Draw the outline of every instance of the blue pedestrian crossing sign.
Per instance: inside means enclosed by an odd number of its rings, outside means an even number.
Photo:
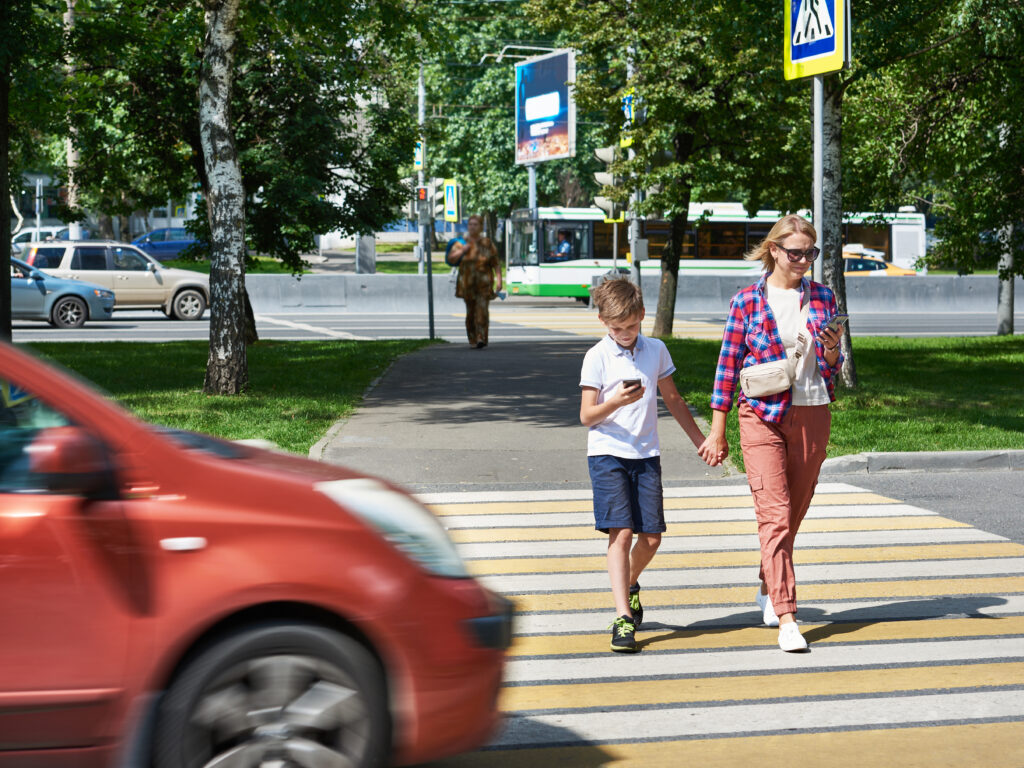
[[[423,170],[424,166],[423,159],[424,159],[423,152],[423,141],[417,141],[414,150],[414,170]]]
[[[459,214],[459,188],[456,179],[445,179],[444,184],[444,220],[447,222],[459,222],[461,218]]]
[[[784,78],[788,80],[840,71],[848,61],[849,53],[848,0],[785,0],[784,25]]]

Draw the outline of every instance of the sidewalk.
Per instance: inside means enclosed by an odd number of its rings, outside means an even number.
[[[433,345],[399,359],[367,396],[354,417],[335,426],[311,452],[312,457],[387,478],[414,491],[545,487],[589,488],[586,458],[586,429],[579,424],[579,375],[584,353],[595,341],[592,337],[548,342],[515,342],[494,344],[480,351],[463,344]],[[731,467],[708,468],[698,457],[692,444],[664,408],[658,421],[662,447],[663,481],[666,486],[742,477]]]

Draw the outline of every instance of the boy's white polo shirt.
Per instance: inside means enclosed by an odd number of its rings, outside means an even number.
[[[598,389],[597,403],[602,403],[626,380],[639,378],[645,390],[643,397],[636,402],[618,409],[604,421],[590,428],[588,436],[588,456],[611,455],[623,458],[643,459],[661,455],[657,427],[657,383],[661,379],[672,374],[675,370],[670,354],[663,342],[640,334],[632,352],[622,348],[608,334],[586,353],[582,368],[580,386]]]

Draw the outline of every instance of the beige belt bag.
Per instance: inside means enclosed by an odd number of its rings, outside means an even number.
[[[803,325],[795,347],[786,351],[788,357],[784,360],[767,362],[743,368],[740,373],[740,384],[743,394],[749,399],[758,399],[785,391],[791,388],[795,380],[797,367],[806,341],[805,334],[810,302],[804,304],[801,315]]]

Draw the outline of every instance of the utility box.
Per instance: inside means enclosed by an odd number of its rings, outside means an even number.
[[[376,270],[376,262],[375,239],[374,235],[359,235],[356,240],[356,247],[355,270],[357,274],[375,274]]]

